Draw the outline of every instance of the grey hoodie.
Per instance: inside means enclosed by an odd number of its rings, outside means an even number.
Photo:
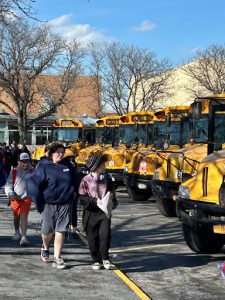
[[[29,167],[28,170],[24,170],[19,167],[17,167],[16,170],[16,179],[14,185],[13,182],[13,172],[11,171],[6,183],[5,188],[5,192],[8,197],[11,197],[17,200],[22,200],[26,198],[27,198],[27,181],[31,174]]]

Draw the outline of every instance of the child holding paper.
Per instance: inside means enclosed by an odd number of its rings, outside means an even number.
[[[83,206],[83,219],[82,221],[84,230],[86,233],[91,256],[93,261],[92,266],[93,270],[99,270],[102,262],[105,269],[109,270],[111,266],[109,259],[109,251],[111,235],[111,210],[113,203],[117,202],[115,198],[115,190],[111,179],[105,172],[105,164],[107,157],[103,155],[95,154],[86,160],[86,165],[90,172],[90,173],[82,179],[79,189],[80,202]],[[101,208],[103,205],[102,200],[105,204],[105,200],[109,202],[106,210]]]

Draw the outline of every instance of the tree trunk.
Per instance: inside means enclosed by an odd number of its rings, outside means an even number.
[[[24,142],[26,141],[27,131],[27,125],[26,127],[27,120],[23,120],[27,117],[25,117],[21,114],[22,115],[18,116],[18,125],[19,137],[20,141]]]

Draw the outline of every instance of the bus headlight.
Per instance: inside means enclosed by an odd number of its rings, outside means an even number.
[[[154,171],[153,178],[154,179],[159,180],[160,179],[159,174],[159,172],[158,171]]]
[[[181,185],[180,185],[178,193],[178,196],[183,198],[190,199],[190,191],[189,187]]]

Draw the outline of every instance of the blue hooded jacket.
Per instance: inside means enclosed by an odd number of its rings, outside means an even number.
[[[38,165],[32,174],[28,181],[28,195],[32,197],[33,201],[36,203],[38,211],[41,212],[45,203],[52,204],[59,204],[68,203],[74,196],[74,186],[73,181],[74,179],[69,168],[62,164],[55,164],[50,161],[46,159]]]

